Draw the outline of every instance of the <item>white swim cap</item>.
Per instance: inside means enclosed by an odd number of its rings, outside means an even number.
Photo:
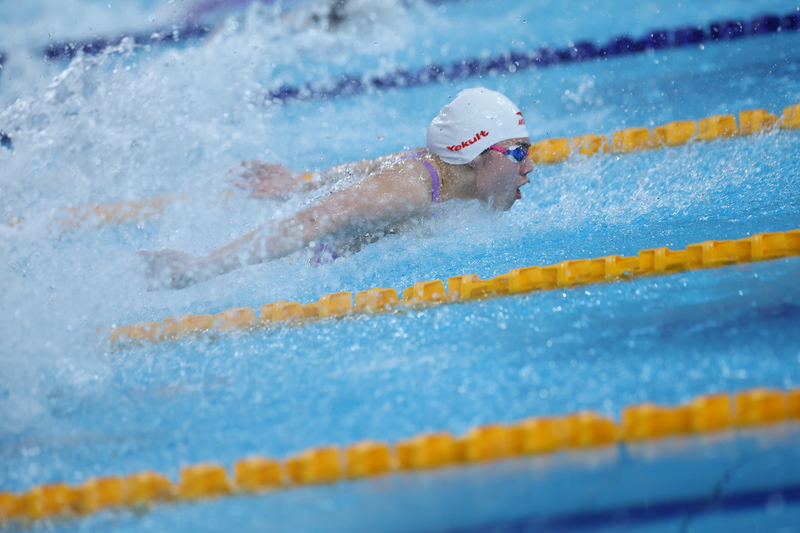
[[[523,116],[518,107],[502,94],[485,88],[472,88],[460,92],[452,102],[444,106],[428,127],[426,145],[428,151],[438,156],[446,162],[453,164],[467,164],[492,145],[512,138],[529,137]]]

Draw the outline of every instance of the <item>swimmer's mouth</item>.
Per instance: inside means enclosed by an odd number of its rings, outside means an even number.
[[[516,199],[522,199],[522,194],[520,188],[517,188],[516,191]]]

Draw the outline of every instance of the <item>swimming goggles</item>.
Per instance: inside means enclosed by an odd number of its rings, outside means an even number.
[[[528,156],[530,151],[530,144],[526,143],[522,143],[515,148],[509,149],[502,147],[498,145],[493,145],[488,148],[502,153],[511,158],[515,161],[519,163],[523,162]]]

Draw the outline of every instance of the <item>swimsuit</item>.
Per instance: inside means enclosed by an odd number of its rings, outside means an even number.
[[[310,260],[311,264],[317,266],[329,263],[341,257],[335,250],[332,243],[318,243],[313,249],[313,254]],[[440,200],[440,196],[441,180],[435,168],[430,162],[420,159],[417,160],[424,165],[430,174],[432,187],[431,198],[432,203],[438,204]],[[425,151],[403,157],[391,163],[394,164],[405,160],[419,158],[429,152]]]

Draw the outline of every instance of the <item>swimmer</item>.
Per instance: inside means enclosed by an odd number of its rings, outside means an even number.
[[[475,88],[462,91],[433,120],[427,130],[426,147],[337,167],[326,173],[331,180],[346,172],[361,172],[367,175],[364,179],[321,198],[314,204],[282,220],[271,221],[235,239],[204,256],[196,256],[175,250],[140,251],[151,288],[181,289],[240,268],[281,258],[315,245],[389,231],[404,223],[428,219],[435,204],[455,199],[479,201],[494,210],[507,211],[521,196],[520,187],[530,182],[526,175],[534,169],[529,156],[530,140],[522,113],[506,96],[488,89]],[[287,183],[302,183],[292,171],[282,167],[274,173]]]
[[[218,21],[223,20],[234,14],[239,12],[239,23],[243,21],[244,12],[249,5],[256,3],[263,5],[270,3],[276,4],[272,11],[278,13],[277,17],[280,22],[291,28],[302,30],[314,28],[326,31],[334,32],[349,20],[357,19],[365,9],[381,8],[365,0],[361,0],[357,6],[352,6],[352,0],[327,0],[320,2],[306,2],[307,5],[293,6],[289,9],[278,2],[271,2],[267,0],[203,0],[190,5],[189,10],[185,13],[184,18],[189,25],[212,26]],[[227,20],[212,31],[210,37],[227,28]]]

